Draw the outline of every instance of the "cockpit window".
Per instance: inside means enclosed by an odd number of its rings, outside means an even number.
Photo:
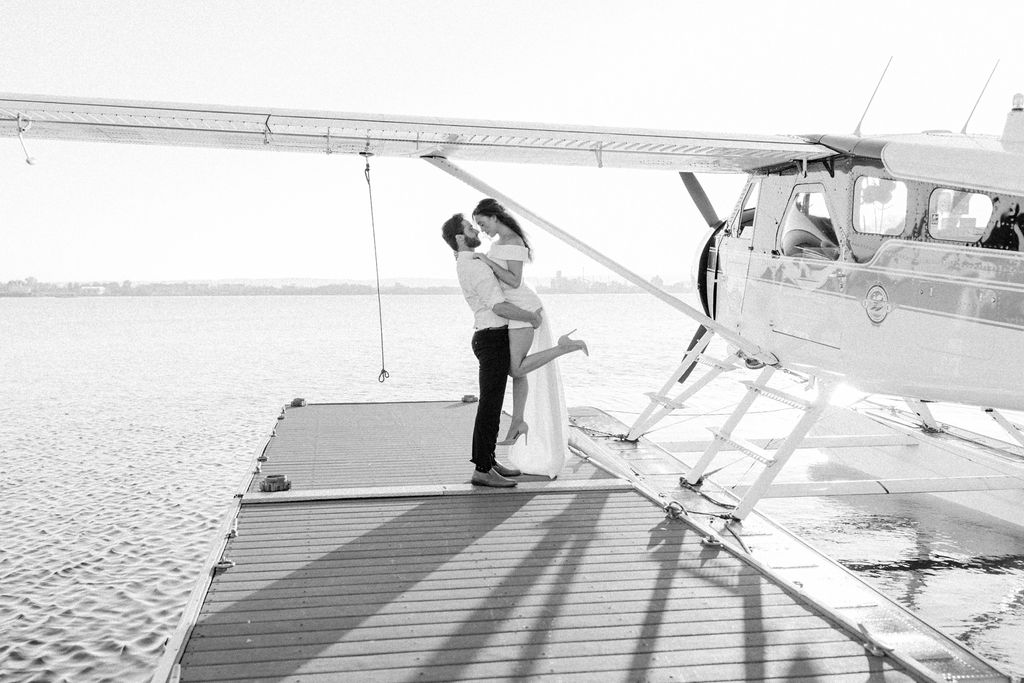
[[[755,180],[749,185],[738,215],[733,232],[734,236],[746,239],[751,239],[753,230],[749,229],[753,226],[759,196],[760,180]]]
[[[963,242],[977,242],[985,232],[993,207],[991,198],[984,194],[964,192],[946,188],[937,188],[932,192],[929,203],[928,232],[935,239]]]
[[[780,249],[783,255],[832,260],[838,259],[840,249],[823,191],[799,191],[792,198],[786,211],[780,231],[779,242]]]
[[[903,182],[868,176],[863,176],[857,179],[854,192],[854,227],[857,232],[882,235],[900,235],[904,230],[907,212],[907,186]]]

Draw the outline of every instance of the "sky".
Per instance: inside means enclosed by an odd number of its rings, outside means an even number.
[[[961,128],[996,60],[1001,61],[969,127],[970,132],[999,134],[1014,93],[1024,91],[1024,3],[992,2],[680,2],[576,0],[526,2],[383,0],[361,2],[29,1],[0,0],[0,92],[168,102],[741,133],[852,133],[890,56],[894,59],[861,128],[865,134]],[[32,276],[45,281],[131,281],[277,279],[371,280],[374,276],[373,239],[361,157],[44,142],[27,135],[28,147],[37,164],[28,166],[16,137],[0,139],[0,283]],[[463,167],[643,277],[686,282],[704,225],[675,173],[466,162]],[[371,169],[380,274],[384,280],[454,280],[452,258],[439,236],[441,223],[454,212],[470,212],[480,195],[421,160],[374,158]],[[526,224],[536,254],[527,276],[614,279],[611,273],[537,228]],[[730,213],[745,178],[733,175],[703,175],[718,214]]]

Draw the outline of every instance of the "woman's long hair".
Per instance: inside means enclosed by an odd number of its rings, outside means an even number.
[[[532,250],[523,230],[513,216],[507,212],[503,206],[496,200],[492,198],[485,198],[478,203],[471,215],[475,216],[479,215],[493,217],[520,237],[528,251],[528,257],[532,261]]]

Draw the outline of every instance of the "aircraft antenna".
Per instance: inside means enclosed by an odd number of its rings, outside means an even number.
[[[998,66],[1000,60],[997,59],[994,66],[979,95],[971,111],[960,132],[962,134],[966,134],[968,125],[990,82]]]
[[[880,77],[865,109],[857,125],[853,135],[857,137],[861,137],[861,126],[865,117],[882,82],[892,61],[893,57],[891,55]]]

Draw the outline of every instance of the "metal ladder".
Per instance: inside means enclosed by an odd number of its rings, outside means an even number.
[[[720,375],[735,368],[741,357],[738,351],[723,359],[712,358],[705,354],[706,348],[714,336],[714,332],[705,328],[704,333],[696,337],[677,368],[658,392],[649,392],[645,394],[650,400],[648,407],[643,411],[631,427],[624,440],[634,442],[666,416],[675,410],[684,408],[686,401]],[[673,397],[669,395],[674,386],[682,380],[698,364],[708,365],[711,369]]]
[[[767,491],[769,486],[826,408],[832,391],[831,385],[818,382],[818,396],[811,400],[801,399],[767,385],[776,369],[767,365],[754,382],[742,382],[747,388],[747,393],[720,429],[711,429],[714,438],[698,461],[680,481],[681,486],[700,487],[704,473],[717,454],[728,446],[763,465],[764,469],[745,494],[730,516],[741,521]],[[756,399],[762,396],[804,411],[803,415],[777,449],[771,450],[761,448],[732,434]]]

